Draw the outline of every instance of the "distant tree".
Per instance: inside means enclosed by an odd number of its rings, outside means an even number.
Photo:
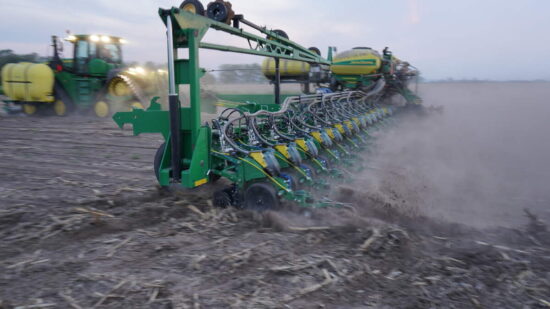
[[[25,54],[17,54],[12,51],[14,50],[6,49],[4,50],[0,50],[0,68],[1,68],[6,64],[10,63],[25,62],[39,62],[45,60],[44,58],[40,57],[37,53]],[[1,75],[0,77],[0,83],[1,81]]]

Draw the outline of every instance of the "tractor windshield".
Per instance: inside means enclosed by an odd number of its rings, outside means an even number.
[[[121,50],[119,45],[117,44],[98,44],[98,50],[97,57],[104,60],[109,63],[121,63]]]

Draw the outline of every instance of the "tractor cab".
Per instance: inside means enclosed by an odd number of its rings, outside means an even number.
[[[72,69],[75,74],[82,75],[105,76],[110,70],[118,68],[122,66],[122,52],[121,45],[126,41],[118,37],[103,35],[69,35],[65,40],[73,43],[73,59],[63,59],[63,65]]]

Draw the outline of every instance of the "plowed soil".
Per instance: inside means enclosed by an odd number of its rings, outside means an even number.
[[[538,90],[531,101],[541,101],[549,88],[546,84],[486,84],[422,86],[428,104],[446,104],[444,113],[420,118],[408,117],[379,135],[372,151],[364,154],[363,171],[352,171],[351,179],[335,184],[331,197],[342,206],[323,209],[291,209],[260,214],[241,209],[213,207],[210,200],[212,191],[223,187],[224,181],[192,190],[157,188],[151,161],[162,140],[160,136],[145,135],[134,138],[130,129],[119,130],[112,121],[81,116],[59,117],[0,116],[0,308],[550,308],[550,234],[546,225],[550,216],[544,187],[547,168],[540,165],[538,175],[529,192],[513,192],[516,198],[492,199],[499,191],[478,188],[479,175],[465,173],[458,163],[463,162],[446,153],[446,143],[422,144],[437,139],[435,132],[449,124],[444,118],[460,103],[457,97],[468,98],[468,104],[491,102],[515,102],[514,93],[528,101],[524,95]],[[467,125],[483,128],[488,118],[463,117],[475,120]],[[528,166],[517,183],[531,182]],[[449,182],[458,174],[470,177],[471,181]],[[437,174],[437,180],[427,171],[449,169]],[[485,162],[483,151],[471,156]],[[495,179],[514,178],[494,172]],[[456,139],[450,132],[442,140]],[[522,144],[525,152],[532,151],[527,144]],[[412,127],[422,128],[417,135]],[[508,188],[509,182],[497,188]]]

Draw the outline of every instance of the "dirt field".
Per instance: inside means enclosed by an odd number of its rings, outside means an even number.
[[[420,119],[406,118],[377,138],[376,150],[365,155],[366,169],[354,175],[354,181],[336,185],[332,196],[346,207],[258,214],[236,209],[212,208],[209,194],[220,185],[207,185],[197,190],[168,191],[157,189],[151,161],[162,137],[149,135],[134,137],[129,129],[119,130],[112,121],[79,116],[56,118],[13,116],[0,117],[0,308],[429,308],[550,308],[550,236],[546,224],[550,219],[549,168],[546,160],[550,154],[548,142],[543,140],[550,127],[546,119],[550,107],[543,105],[550,95],[549,84],[429,84],[420,88],[427,105],[444,105],[445,113]]]

